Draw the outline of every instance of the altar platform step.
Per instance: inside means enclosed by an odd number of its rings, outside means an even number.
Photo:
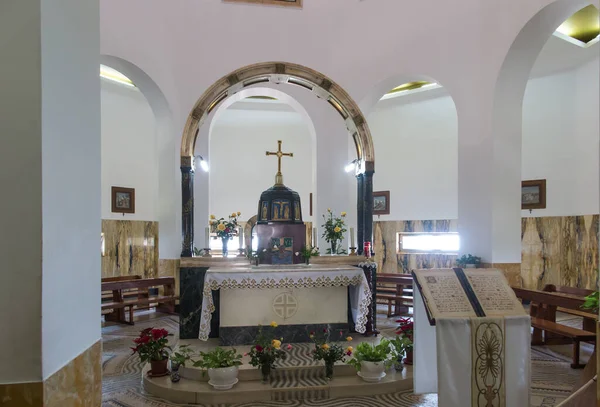
[[[270,383],[262,383],[259,370],[255,368],[250,369],[243,366],[238,375],[239,382],[231,389],[223,391],[215,390],[207,383],[208,377],[197,376],[197,369],[186,369],[185,376],[179,383],[172,383],[169,377],[151,378],[147,377],[148,365],[143,370],[143,387],[148,393],[175,403],[214,405],[241,403],[314,399],[323,399],[384,394],[399,392],[412,389],[413,384],[412,367],[407,367],[401,372],[397,372],[392,368],[386,372],[386,376],[379,383],[368,383],[358,377],[353,367],[346,365],[335,365],[333,380],[327,381],[324,375],[324,365],[300,367],[286,367],[274,369]]]

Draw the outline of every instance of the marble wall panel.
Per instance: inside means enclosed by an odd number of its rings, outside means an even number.
[[[374,259],[378,266],[378,273],[409,273],[412,269],[427,268],[445,268],[454,266],[456,255],[436,254],[401,254],[397,253],[397,234],[400,232],[456,232],[458,224],[457,220],[408,220],[406,221],[382,221],[374,222],[373,235],[374,233],[374,246],[375,254]]]
[[[2,407],[41,407],[43,402],[43,382],[31,382],[29,383],[16,383],[0,384],[0,400]]]
[[[102,401],[102,365],[101,361],[102,353],[102,348],[101,339],[44,381],[43,385],[44,401],[44,407],[73,407],[100,406]]]
[[[104,256],[102,256],[102,277],[134,275],[140,275],[144,278],[153,278],[158,276],[158,222],[148,221],[114,220],[102,219],[102,232],[104,236]]]
[[[599,215],[586,215],[582,216],[554,217],[522,218],[522,262],[521,273],[524,288],[540,289],[549,284],[595,289],[598,285],[598,237]]]

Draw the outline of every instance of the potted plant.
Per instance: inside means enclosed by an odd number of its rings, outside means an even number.
[[[153,328],[148,328],[141,331],[140,336],[134,339],[135,347],[131,348],[134,354],[137,352],[142,362],[149,362],[151,366],[151,370],[148,374],[153,377],[162,376],[166,375],[168,373],[167,366],[170,347],[168,345],[168,339],[169,333],[165,329]]]
[[[234,212],[229,216],[227,220],[223,218],[216,219],[215,215],[210,215],[210,224],[216,231],[217,238],[221,238],[222,242],[222,251],[223,257],[227,257],[228,251],[228,241],[232,239],[237,232],[238,226],[238,218],[241,214],[241,212]]]
[[[319,249],[313,246],[313,247],[302,246],[300,252],[296,252],[295,255],[300,257],[305,261],[306,265],[310,265],[310,258],[314,256],[319,256]]]
[[[397,336],[389,341],[394,349],[394,368],[398,371],[402,371],[404,367],[403,359],[409,346],[410,346],[412,350],[412,343],[407,337]]]
[[[466,255],[464,255],[457,259],[456,262],[457,266],[461,267],[462,268],[475,268],[481,264],[481,258],[470,254]]]
[[[269,382],[270,378],[271,370],[275,368],[275,363],[280,359],[285,359],[286,353],[281,349],[283,338],[276,338],[274,334],[267,336],[263,333],[263,327],[261,326],[254,344],[248,354],[251,358],[250,363],[253,366],[258,368],[261,372],[263,384]],[[273,321],[270,325],[271,328],[277,328],[277,323]],[[291,349],[291,345],[287,345],[287,350]]]
[[[386,375],[384,370],[392,364],[392,347],[390,341],[382,338],[379,344],[373,345],[367,342],[360,343],[354,351],[354,358],[346,363],[356,368],[358,375],[368,382],[378,382]]]
[[[410,318],[402,318],[396,321],[400,324],[396,333],[404,343],[404,348],[406,356],[403,361],[407,365],[413,365],[413,347],[414,325],[414,321]]]
[[[227,390],[232,388],[238,381],[238,368],[242,363],[241,361],[242,355],[238,354],[235,349],[226,350],[220,347],[217,347],[209,352],[199,352],[202,359],[194,362],[194,367],[201,367],[205,375],[207,370],[210,379],[208,383],[217,390]]]
[[[188,361],[191,361],[192,356],[194,355],[194,351],[190,347],[190,345],[180,345],[174,350],[172,352],[169,358],[171,367],[171,378],[172,382],[178,382],[180,379],[179,369],[181,366],[185,366]]]
[[[346,254],[347,252],[339,247],[339,243],[343,240],[343,235],[346,231],[344,219],[346,215],[346,212],[341,212],[340,217],[335,217],[329,207],[327,210],[327,216],[323,215],[325,222],[322,226],[324,231],[322,237],[324,237],[326,241],[330,243],[330,247],[327,251],[327,254]]]
[[[591,310],[595,313],[597,313],[599,308],[599,293],[600,292],[596,291],[591,294],[585,297],[585,301],[581,308]]]
[[[313,359],[317,361],[323,360],[325,363],[325,375],[326,379],[331,380],[333,377],[333,372],[334,364],[338,361],[345,361],[345,356],[351,356],[353,351],[352,345],[344,348],[339,344],[330,341],[331,332],[326,327],[323,331],[322,335],[317,335],[312,331],[309,336],[315,345],[315,349],[313,351]],[[352,337],[343,338],[343,331],[339,331],[339,340],[352,341]]]
[[[256,267],[257,266],[259,265],[261,260],[263,260],[266,255],[267,249],[264,249],[255,251],[248,247],[246,255],[248,259],[249,259],[251,264],[254,263]]]

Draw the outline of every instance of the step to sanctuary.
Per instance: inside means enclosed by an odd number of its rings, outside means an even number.
[[[405,367],[401,373],[392,368],[388,369],[384,378],[379,383],[368,383],[358,377],[354,368],[344,364],[335,365],[333,380],[325,379],[325,369],[322,364],[301,367],[281,367],[273,370],[270,382],[262,383],[259,369],[242,366],[237,377],[239,381],[231,390],[214,390],[200,370],[195,368],[183,368],[181,381],[173,384],[169,377],[151,378],[147,376],[149,365],[144,368],[142,383],[145,391],[155,396],[177,403],[213,405],[258,402],[333,398],[375,395],[400,392],[412,389],[413,383],[412,367]]]

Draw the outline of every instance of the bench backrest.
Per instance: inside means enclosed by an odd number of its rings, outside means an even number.
[[[128,276],[124,276],[106,277],[101,279],[101,283],[108,282],[122,281],[137,280],[142,279],[142,275],[126,275]]]
[[[528,300],[538,304],[542,304],[569,309],[572,309],[581,311],[581,306],[585,301],[583,297],[578,296],[566,293],[561,293],[544,291],[532,290],[514,287],[512,287],[517,297],[523,300]]]
[[[175,283],[175,279],[172,277],[158,277],[160,278],[144,279],[140,279],[123,281],[119,281],[107,282],[101,283],[101,291],[110,291],[126,289],[139,288],[145,288],[163,286],[168,286],[173,287]]]
[[[593,293],[593,290],[586,289],[574,287],[562,286],[556,286],[552,284],[547,284],[543,289],[543,291],[552,292],[563,293],[583,297],[587,296]]]

